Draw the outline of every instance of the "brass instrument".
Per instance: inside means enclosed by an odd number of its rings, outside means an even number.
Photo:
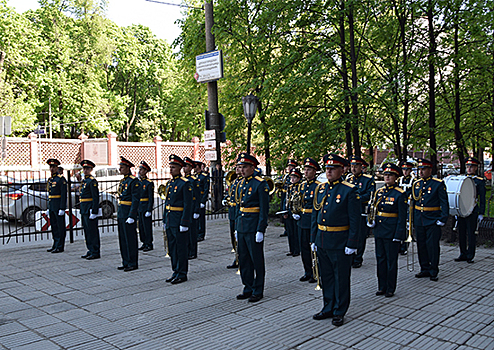
[[[158,188],[158,192],[159,196],[162,200],[166,200],[168,193],[168,189],[170,181],[169,179],[165,184],[161,184]]]
[[[230,187],[233,182],[238,176],[235,170],[230,170],[225,176],[225,182],[228,187]]]
[[[163,231],[164,244],[164,248],[165,252],[166,253],[165,258],[169,258],[170,257],[169,254],[169,249],[168,240],[165,228]]]
[[[289,192],[289,196],[287,199],[287,206],[292,213],[294,214],[298,214],[302,211],[303,207],[303,198],[302,194],[299,189],[299,186],[297,186],[297,189],[292,190]]]
[[[238,269],[236,273],[238,275],[240,275],[240,266],[239,262],[238,245],[238,241],[236,237],[235,240],[235,256],[236,262],[238,266]]]
[[[414,266],[415,264],[414,257],[413,232],[413,211],[415,206],[415,202],[419,201],[422,197],[422,189],[421,187],[418,196],[415,195],[415,184],[418,180],[412,182],[412,194],[409,207],[408,230],[408,235],[406,241],[404,242],[409,243],[409,252],[407,255],[407,270],[411,272],[414,271]]]
[[[264,178],[267,183],[268,183],[269,191],[269,195],[271,195],[275,193],[277,188],[276,189],[275,183],[270,177],[266,176]]]
[[[318,265],[318,260],[316,251],[311,250],[312,260],[312,269],[314,278],[317,280],[317,284],[315,288],[315,290],[321,290],[320,279],[320,277]]]
[[[377,208],[382,199],[382,198],[377,201],[376,200],[378,190],[377,190],[372,193],[370,201],[369,200],[367,219],[367,223],[372,226],[375,222],[375,217],[377,212]]]

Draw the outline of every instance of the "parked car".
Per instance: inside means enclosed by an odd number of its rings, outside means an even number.
[[[48,202],[47,179],[41,179],[34,181],[26,181],[15,183],[9,186],[8,191],[2,193],[0,200],[0,214],[3,219],[16,219],[21,221],[27,225],[34,225],[35,219],[35,213],[39,211],[46,211],[48,208]],[[116,211],[118,202],[116,197],[109,193],[102,191],[100,194],[100,202],[99,206],[102,210],[103,218],[110,218]],[[72,203],[76,204],[76,197],[74,192],[71,192]]]

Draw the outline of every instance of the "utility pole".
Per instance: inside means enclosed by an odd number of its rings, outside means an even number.
[[[51,97],[49,97],[49,112],[48,110],[49,115],[49,119],[50,135],[50,141],[52,138],[52,130],[53,132],[52,125],[52,120],[51,103]]]
[[[218,102],[217,81],[207,82],[208,100],[208,109],[210,117],[209,122],[210,128],[215,129],[215,139],[217,160],[211,162],[211,168],[215,168],[217,163],[221,165],[221,153],[220,142],[221,132],[220,117],[218,109]],[[214,24],[213,9],[213,0],[205,0],[204,9],[205,7],[205,28],[206,48],[206,52],[214,51],[216,49],[215,40],[212,30]]]

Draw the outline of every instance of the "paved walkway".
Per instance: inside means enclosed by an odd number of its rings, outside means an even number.
[[[492,249],[479,248],[475,264],[457,263],[452,260],[458,255],[458,247],[443,245],[441,251],[441,269],[438,282],[415,278],[406,268],[406,257],[400,257],[398,289],[394,298],[375,297],[376,283],[373,240],[369,239],[363,267],[352,271],[352,300],[344,327],[334,327],[330,320],[314,321],[311,316],[322,308],[321,292],[314,290],[314,285],[297,281],[302,274],[301,258],[286,257],[287,240],[279,237],[282,228],[272,223],[268,229],[265,248],[267,267],[265,298],[256,304],[236,300],[235,296],[242,291],[240,277],[224,267],[232,262],[234,256],[230,251],[227,219],[208,222],[208,238],[199,244],[199,258],[190,262],[189,282],[178,285],[167,284],[164,280],[171,275],[170,260],[164,257],[161,229],[155,229],[156,250],[140,255],[139,270],[131,272],[117,271],[120,259],[116,234],[102,239],[102,260],[86,261],[78,257],[85,252],[83,240],[67,245],[65,253],[55,255],[45,252],[50,243],[0,250],[0,349],[145,349],[394,349],[494,349],[494,279]]]

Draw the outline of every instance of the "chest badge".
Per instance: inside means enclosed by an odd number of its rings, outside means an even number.
[[[341,196],[339,193],[336,197],[336,203],[340,203],[340,200]]]

